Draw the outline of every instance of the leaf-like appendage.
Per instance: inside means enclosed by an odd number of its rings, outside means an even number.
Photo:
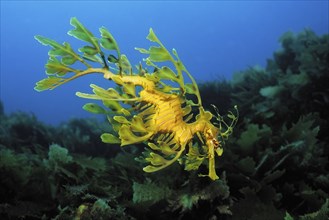
[[[156,150],[157,151],[161,150],[161,148],[154,144],[155,143],[149,142],[148,145],[152,150]]]
[[[86,28],[77,20],[78,19],[74,17],[70,19],[70,24],[76,28],[74,29],[69,31],[68,34],[80,40],[88,42],[92,44],[94,50],[97,51],[95,54],[100,52],[101,51],[99,46],[97,38]]]
[[[98,53],[100,52],[98,50],[93,47],[89,46],[85,46],[79,49],[79,51],[83,53],[87,56],[93,56],[97,54]]]
[[[84,105],[83,108],[85,110],[92,113],[99,114],[106,114],[107,112],[107,111],[98,105],[94,103],[88,103]]]
[[[70,72],[76,72],[76,70],[62,63],[57,59],[56,58],[51,56],[48,61],[46,65],[46,73],[49,75],[57,74],[59,76],[63,76]]]
[[[144,159],[152,164],[153,165],[149,165],[143,168],[144,171],[147,172],[154,172],[162,169],[170,165],[176,161],[178,160],[182,153],[185,149],[185,146],[179,146],[176,144],[173,148],[178,149],[176,148],[180,147],[180,150],[179,151],[175,151],[175,153],[171,153],[168,155],[172,156],[171,155],[175,157],[168,159],[167,159],[158,154],[151,152],[149,153],[149,157],[147,157]],[[157,150],[160,148],[153,144],[151,144],[149,143],[150,148],[156,150]],[[164,149],[165,148],[161,148],[161,145],[160,147],[162,152]]]
[[[109,96],[115,98],[113,99],[118,98],[116,99],[121,98],[122,98],[120,94],[114,89],[113,88],[109,88],[107,91],[107,92]]]
[[[52,76],[49,76],[49,77],[39,81],[40,82],[37,82],[35,87],[34,88],[35,90],[40,92],[41,91],[48,90],[48,89],[50,90],[63,83],[64,79]]]
[[[144,122],[140,116],[135,115],[132,120],[131,123],[131,127],[134,132],[148,132],[144,123]]]
[[[169,61],[171,59],[171,55],[169,53],[165,48],[161,47],[159,47],[151,46],[149,49],[149,59],[154,62],[160,62]]]
[[[65,43],[62,45],[53,40],[47,38],[39,35],[38,35],[34,37],[37,40],[42,44],[46,46],[51,46],[53,49],[48,52],[49,56],[61,56],[64,58],[72,60],[71,63],[72,65],[75,61],[80,60],[80,61],[82,60],[79,56],[79,55],[74,52],[70,45],[71,44]]]
[[[144,166],[143,171],[148,172],[155,172],[159,170],[160,169],[151,165],[149,165],[145,167]]]
[[[135,50],[137,50],[141,53],[145,54],[149,54],[149,51],[147,49],[135,47]]]
[[[185,85],[185,89],[187,93],[192,94],[197,94],[198,91],[194,84],[188,83],[186,84]]]
[[[198,102],[193,106],[200,106],[202,105],[199,91],[198,86],[195,80],[192,76],[187,70],[179,58],[176,50],[174,48],[172,51],[173,57],[170,53],[164,46],[153,31],[154,30],[150,29],[147,39],[158,44],[160,46],[151,46],[148,50],[141,48],[134,48],[144,54],[149,54],[149,57],[145,59],[147,65],[155,67],[156,69],[160,69],[154,62],[164,62],[168,61],[172,62],[176,69],[177,74],[174,73],[172,74],[168,72],[160,72],[161,77],[160,78],[164,79],[168,79],[173,81],[179,84],[180,90],[184,96],[185,95],[186,89],[190,89],[188,93],[193,94],[197,97]],[[185,72],[192,82],[193,86],[186,86],[184,81],[183,72]],[[170,69],[167,67],[164,68]]]
[[[112,126],[113,130],[117,133],[118,133],[121,126],[121,124],[116,121],[111,117],[107,116],[107,118],[109,122]]]
[[[189,171],[192,170],[197,170],[204,160],[205,159],[205,155],[200,154],[200,153],[197,146],[190,146],[189,149],[185,163],[185,170]]]
[[[111,96],[112,92],[111,94],[106,91],[108,90],[105,90],[105,89],[94,84],[90,84],[90,87],[93,88],[93,92],[97,95],[103,98],[103,99],[107,98],[110,99],[117,98],[117,97],[113,97]],[[118,98],[120,97],[121,99],[121,96],[118,97]]]
[[[150,62],[154,61],[152,62],[174,61],[173,57],[171,55],[161,42],[157,37],[151,28],[147,37],[147,39],[153,42],[155,42],[160,45],[158,46],[151,46],[148,50],[141,48],[134,48],[142,53],[149,54],[149,57],[145,60],[149,62],[148,66],[149,65],[153,63]]]
[[[177,151],[173,150],[168,143],[164,142],[160,143],[159,142],[159,146],[161,147],[161,152],[165,155],[170,156],[168,155],[173,155],[177,153]]]
[[[113,119],[118,122],[122,124],[130,124],[131,122],[127,120],[124,116],[114,116]]]
[[[152,46],[148,49],[150,50],[147,50],[143,48],[134,48],[137,50],[141,53],[145,54],[149,54],[149,57],[145,60],[148,61],[150,62],[148,63],[146,64],[149,65],[154,65],[152,62],[157,62],[171,61],[172,59],[172,57],[168,51],[163,47]],[[153,61],[151,62],[149,61]]]
[[[142,136],[138,136],[134,134],[131,130],[131,129],[128,125],[124,124],[120,127],[119,131],[119,135],[121,140],[121,146],[123,146],[131,144],[140,143],[147,140],[151,137],[153,133],[151,132],[146,134]]]
[[[111,111],[115,113],[124,114],[125,116],[129,116],[130,115],[130,111],[125,108],[121,106],[119,102],[114,100],[103,100],[104,107],[105,106],[110,109],[111,109]]]
[[[157,70],[154,74],[158,77],[162,79],[169,80],[176,82],[178,81],[178,78],[176,74],[168,67],[165,66],[163,67],[162,68]]]
[[[100,41],[102,47],[108,50],[115,50],[117,53],[119,58],[120,55],[120,51],[117,43],[115,39],[109,31],[104,27],[103,27],[98,30],[101,32],[101,37],[102,37]]]
[[[132,75],[132,68],[130,63],[127,57],[125,56],[127,55],[122,54],[124,55],[121,55],[119,62],[119,64],[121,68],[121,74],[122,72],[126,74]]]
[[[84,59],[90,61],[102,64],[103,66],[104,62],[100,56],[98,54],[94,55],[87,55],[86,52],[83,56]]]
[[[101,140],[105,143],[116,144],[120,144],[121,142],[121,140],[117,137],[112,134],[108,133],[103,133],[101,136]]]
[[[190,112],[191,114],[192,109],[191,105],[185,105],[187,106],[183,108],[183,115],[185,116],[189,114]]]
[[[72,48],[70,44],[65,42],[62,44],[60,44],[55,41],[45,37],[39,35],[34,38],[40,42],[40,43],[46,46],[51,46],[52,48],[48,53],[50,57],[48,62],[46,65],[46,73],[49,75],[54,75],[54,77],[44,79],[38,82],[34,90],[43,91],[49,89],[53,89],[58,86],[72,80],[84,75],[97,72],[104,72],[104,70],[99,68],[99,69],[92,68],[86,61],[91,61],[101,63],[105,67],[107,67],[106,61],[98,43],[98,39],[93,36],[91,32],[86,29],[76,18],[72,18],[71,23],[75,28],[74,30],[70,30],[68,34],[80,40],[86,41],[92,44],[91,46],[89,45],[83,47],[78,50],[84,54],[82,55],[76,53]],[[71,65],[75,64],[76,61],[78,61],[85,65],[88,68],[84,70],[79,70],[72,67]],[[71,72],[75,75],[66,78],[66,74]],[[56,57],[61,57],[61,59],[57,59]]]
[[[160,43],[159,39],[157,37],[154,32],[152,28],[150,28],[149,31],[149,33],[147,37],[146,38],[151,41],[154,42]]]
[[[160,166],[165,165],[168,161],[158,154],[151,152],[148,158],[145,158],[145,160],[149,162],[153,165],[156,166]]]

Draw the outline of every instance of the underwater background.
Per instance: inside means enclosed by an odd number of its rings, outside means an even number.
[[[329,74],[328,1],[109,1],[1,1],[0,146],[0,219],[275,219],[328,219],[329,209],[329,135]],[[134,47],[149,47],[146,37],[150,26],[168,48],[175,48],[187,68],[199,84],[204,106],[207,110],[212,103],[219,107],[221,112],[226,112],[235,105],[239,106],[240,117],[233,134],[225,143],[223,156],[217,158],[216,169],[220,177],[216,182],[198,176],[199,171],[186,171],[177,163],[160,172],[148,174],[142,171],[141,157],[144,144],[122,148],[118,145],[103,144],[99,136],[103,133],[112,129],[105,119],[91,114],[81,108],[87,101],[75,96],[75,91],[90,92],[89,83],[107,87],[107,82],[100,76],[87,76],[50,91],[39,93],[34,90],[35,83],[43,78],[49,49],[39,44],[33,37],[40,34],[60,42],[69,42],[73,47],[78,48],[77,40],[66,34],[72,28],[69,23],[70,17],[76,17],[96,35],[100,26],[106,26],[116,39],[122,52],[127,55],[132,64],[137,64],[144,58]],[[199,168],[204,172],[208,166],[204,164]]]

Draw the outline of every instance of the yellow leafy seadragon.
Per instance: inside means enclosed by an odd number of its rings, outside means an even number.
[[[93,90],[93,94],[88,94],[77,92],[77,96],[90,99],[101,100],[103,104],[108,110],[93,103],[85,104],[84,109],[91,112],[106,114],[113,128],[113,133],[105,133],[100,137],[104,143],[119,143],[123,146],[144,142],[148,145],[149,149],[145,160],[151,164],[143,168],[144,172],[153,172],[164,168],[177,161],[185,165],[185,170],[197,170],[206,157],[209,161],[209,171],[207,175],[213,180],[218,179],[215,168],[215,151],[219,157],[223,153],[222,142],[227,139],[236,123],[238,118],[237,106],[235,106],[237,114],[229,112],[228,117],[231,122],[226,123],[215,108],[218,115],[214,116],[211,112],[204,110],[196,81],[186,69],[173,48],[172,55],[158,39],[151,28],[146,38],[158,46],[152,46],[148,49],[137,48],[141,53],[150,55],[145,59],[146,64],[155,69],[151,74],[139,64],[137,68],[138,73],[133,73],[133,69],[125,55],[121,54],[115,39],[105,27],[100,28],[101,37],[97,38],[75,18],[71,18],[71,25],[75,28],[67,33],[80,40],[85,41],[88,45],[80,48],[78,53],[73,50],[69,43],[60,44],[53,40],[40,36],[34,36],[41,44],[53,47],[49,52],[49,59],[46,65],[46,72],[48,77],[36,83],[35,91],[51,90],[67,82],[82,76],[93,73],[102,73],[105,79],[114,81],[119,87],[117,89],[111,88],[105,89],[93,84],[90,85]],[[71,66],[78,61],[86,67],[80,70]],[[169,66],[156,66],[160,62],[171,62],[175,72]],[[184,83],[183,73],[188,76],[192,83]],[[103,51],[104,49],[115,52],[107,56]],[[92,67],[89,63],[99,63],[99,68]],[[215,123],[210,122],[213,118],[218,121]],[[191,111],[197,112],[196,117]]]

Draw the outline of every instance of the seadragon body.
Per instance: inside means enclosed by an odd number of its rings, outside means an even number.
[[[47,72],[50,76],[38,82],[35,89],[39,91],[53,88],[79,77],[93,73],[102,73],[105,79],[113,81],[118,85],[120,89],[104,89],[92,84],[93,94],[77,92],[78,97],[99,100],[111,111],[107,111],[95,104],[89,103],[84,106],[85,109],[94,113],[100,113],[107,114],[114,131],[110,133],[104,133],[101,137],[105,143],[118,143],[122,146],[145,142],[150,150],[145,160],[151,164],[143,168],[145,172],[153,172],[165,168],[177,160],[184,165],[186,170],[193,170],[198,168],[206,157],[209,161],[209,171],[207,175],[213,180],[218,179],[215,168],[215,151],[219,157],[223,153],[222,143],[231,133],[238,118],[231,111],[228,116],[232,122],[228,125],[219,114],[215,116],[210,112],[203,109],[197,84],[178,57],[177,52],[173,50],[174,58],[158,39],[151,28],[147,39],[158,44],[159,47],[152,46],[149,50],[137,48],[141,53],[150,54],[145,63],[154,68],[154,73],[149,73],[139,65],[137,73],[133,73],[129,62],[125,55],[121,55],[115,40],[105,28],[100,29],[103,38],[97,40],[76,18],[71,18],[71,24],[77,28],[69,32],[69,34],[92,45],[83,47],[80,51],[85,53],[82,56],[74,52],[66,42],[63,46],[49,39],[36,35],[37,40],[44,44],[54,47],[50,52],[50,61],[46,64]],[[166,61],[172,62],[176,73],[166,66],[159,67],[154,63]],[[84,70],[73,69],[69,66],[77,61],[82,63],[88,67]],[[116,51],[117,57],[111,55],[106,58],[101,48]],[[86,60],[101,63],[102,68],[92,68]],[[192,83],[185,83],[183,73],[187,74]],[[178,88],[174,87],[163,81],[168,80],[179,85]],[[67,72],[73,72],[74,76],[66,77]],[[187,95],[194,96],[194,101],[187,98]],[[56,56],[62,56],[62,61],[57,60]],[[109,64],[114,64],[117,68],[110,68]],[[198,112],[194,118],[193,109]],[[214,125],[213,119],[217,120],[217,126]],[[183,152],[187,152],[186,156],[182,159]],[[195,145],[196,141],[200,144],[201,148]],[[65,58],[71,60],[67,63]]]

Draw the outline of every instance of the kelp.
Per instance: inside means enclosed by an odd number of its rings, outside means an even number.
[[[328,90],[324,84],[328,79],[329,66],[328,59],[328,50],[329,46],[328,35],[318,37],[311,30],[306,30],[299,34],[287,33],[280,38],[283,48],[279,51],[274,53],[274,60],[269,60],[266,69],[258,67],[252,68],[240,73],[234,77],[232,84],[232,98],[239,104],[244,120],[238,127],[237,146],[231,148],[231,152],[226,152],[230,159],[240,160],[234,168],[230,167],[231,162],[224,163],[224,169],[233,170],[227,174],[228,182],[237,182],[230,186],[232,196],[237,195],[242,200],[233,205],[233,213],[244,210],[249,219],[264,219],[265,214],[282,218],[283,214],[282,210],[287,210],[292,218],[317,211],[325,201],[328,196],[327,187],[321,180],[316,181],[316,176],[321,175],[320,179],[324,180],[323,175],[328,172],[328,152],[325,148],[328,142],[327,136],[323,133],[328,127],[328,104],[325,98],[328,94]],[[259,210],[250,212],[249,204],[260,204]],[[264,199],[264,190],[271,189],[272,193],[267,192],[265,199],[274,198],[269,204]],[[245,193],[246,184],[249,194]]]

